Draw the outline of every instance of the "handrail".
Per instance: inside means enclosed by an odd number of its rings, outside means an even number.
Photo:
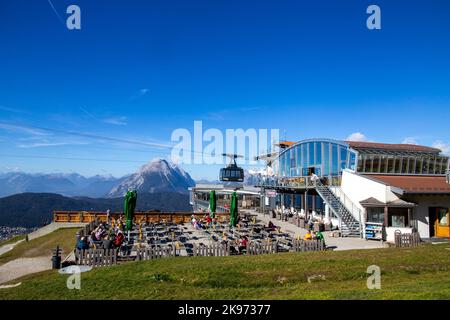
[[[362,214],[361,209],[353,203],[353,202],[343,191],[340,187],[334,186],[336,187],[331,187],[329,188],[332,193],[338,198],[347,210],[351,213],[354,218],[358,220],[359,224],[360,234],[362,231],[362,222],[361,218]]]
[[[205,200],[196,199],[195,198],[194,203],[198,203],[203,206],[205,207],[209,207],[209,202]],[[216,212],[228,213],[230,210],[222,206],[216,206]]]
[[[277,187],[284,188],[282,187],[289,188],[305,188],[314,187],[314,184],[310,177],[308,176],[306,177],[292,177],[288,178],[272,177],[260,177],[256,183],[256,186],[263,187]]]
[[[337,187],[331,187],[329,188],[333,193],[341,202],[349,212],[353,215],[355,219],[360,219],[357,221],[361,222],[361,209],[353,203],[349,197],[343,192],[341,188]],[[356,213],[357,215],[354,214]]]
[[[261,187],[288,188],[315,188],[316,186],[315,182],[313,177],[309,176],[289,177],[280,177],[276,176],[272,177],[263,177],[259,176],[255,184],[257,187]],[[328,177],[322,178],[328,181],[327,185],[335,186],[340,185],[340,181],[341,177],[339,176],[331,176],[329,179]]]

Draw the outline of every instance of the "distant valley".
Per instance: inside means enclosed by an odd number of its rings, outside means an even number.
[[[138,192],[137,210],[184,211],[190,211],[188,188],[196,185],[194,181],[187,172],[167,160],[161,159],[156,159],[141,167],[136,173],[120,178],[97,176],[87,178],[75,173],[71,174],[33,174],[12,172],[0,175],[0,198],[0,221],[0,226],[22,227],[31,228],[40,226],[51,222],[53,210],[88,210],[105,211],[109,208],[113,211],[123,211],[123,197],[127,191],[132,189]]]

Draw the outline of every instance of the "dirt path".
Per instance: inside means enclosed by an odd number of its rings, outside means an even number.
[[[11,250],[18,244],[24,241],[26,241],[22,239],[22,240],[17,241],[17,242],[4,245],[0,247],[0,255],[1,255]]]
[[[20,258],[6,263],[0,266],[0,284],[16,279],[28,274],[39,272],[51,269],[51,256],[39,256],[41,257],[25,258]]]

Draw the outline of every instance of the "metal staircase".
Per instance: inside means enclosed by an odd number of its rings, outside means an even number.
[[[355,217],[352,213],[344,204],[338,196],[327,186],[323,184],[319,181],[316,181],[316,190],[335,215],[339,218],[340,222],[340,229],[342,237],[362,237],[362,231],[360,223]],[[359,212],[356,213],[360,216],[359,209],[354,208]]]

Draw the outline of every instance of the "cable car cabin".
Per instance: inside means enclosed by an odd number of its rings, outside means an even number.
[[[230,165],[230,166],[221,169],[220,172],[220,181],[244,182],[244,171],[243,169],[239,167],[234,165]]]

